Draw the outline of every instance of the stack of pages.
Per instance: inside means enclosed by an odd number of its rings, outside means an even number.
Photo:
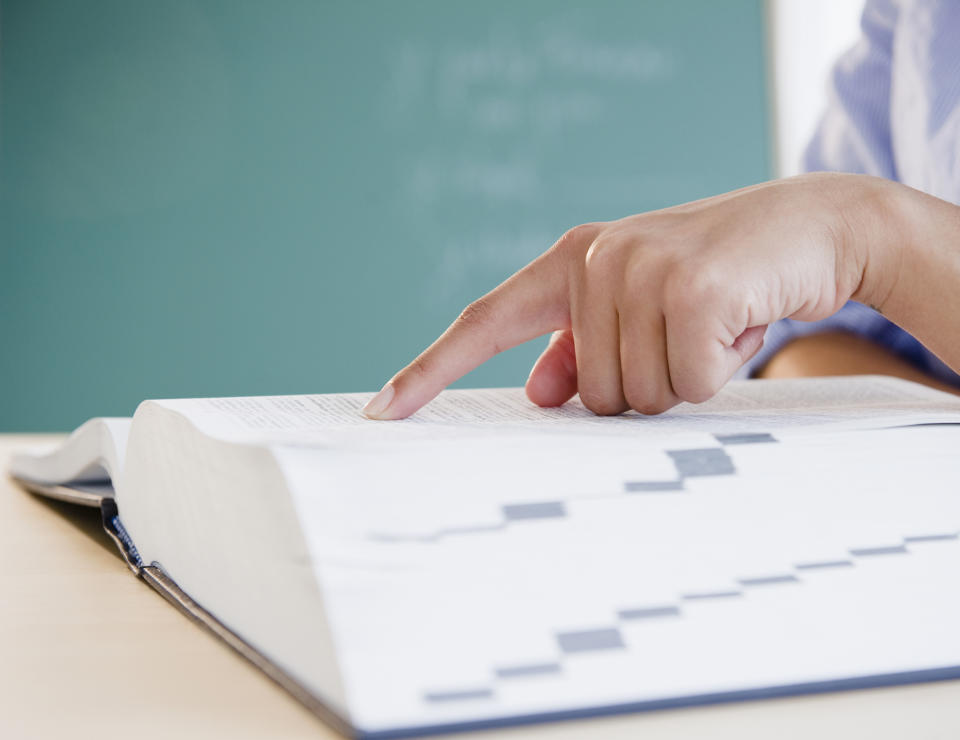
[[[391,736],[781,694],[960,676],[960,538],[960,398],[900,380],[863,378],[734,382],[710,403],[680,406],[663,416],[595,417],[574,401],[556,410],[531,407],[520,389],[448,391],[409,421],[373,423],[359,413],[367,394],[147,401],[133,419],[92,419],[56,449],[35,450],[16,456],[11,473],[30,490],[102,507],[105,523],[135,571],[341,729],[363,736]]]

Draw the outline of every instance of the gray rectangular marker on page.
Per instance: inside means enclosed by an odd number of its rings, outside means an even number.
[[[952,533],[914,535],[904,537],[904,542],[908,544],[913,543],[933,542],[944,541],[953,541],[958,540],[958,534],[954,532]]]
[[[681,614],[680,607],[673,605],[660,606],[629,608],[618,611],[618,617],[623,620],[653,619],[671,617],[679,617]]]
[[[782,575],[776,575],[738,579],[738,583],[743,586],[759,586],[793,583],[800,583],[799,579],[794,575],[790,574],[784,574]]]
[[[667,481],[628,481],[624,483],[624,488],[627,493],[647,493],[660,492],[683,491],[683,484],[682,480],[669,480]]]
[[[795,568],[799,570],[813,570],[851,567],[855,564],[849,560],[825,560],[823,561],[813,561],[795,564]]]
[[[423,696],[424,700],[428,702],[447,702],[467,700],[488,699],[493,697],[493,691],[488,688],[427,692]]]
[[[691,601],[702,600],[736,598],[744,596],[742,592],[738,590],[721,590],[723,591],[699,592],[694,592],[682,594],[680,599]]]
[[[559,646],[564,653],[572,653],[626,648],[621,633],[617,628],[606,628],[602,629],[559,633],[556,635]]]
[[[566,516],[565,504],[561,501],[549,501],[547,502],[540,502],[506,505],[502,507],[503,516],[509,521],[549,518],[558,518]]]
[[[776,443],[778,440],[768,433],[741,433],[737,434],[718,434],[714,435],[718,442],[725,445],[735,445],[765,443]]]
[[[890,546],[884,546],[857,548],[852,548],[849,550],[850,554],[859,557],[898,554],[905,554],[909,552],[904,545],[892,545]]]
[[[672,459],[681,478],[687,477],[731,475],[736,472],[732,461],[723,448],[705,448],[701,449],[681,450],[666,451]]]
[[[560,673],[561,667],[559,663],[551,662],[553,663],[546,663],[506,666],[495,669],[495,674],[497,678],[513,678],[540,675],[555,674]]]

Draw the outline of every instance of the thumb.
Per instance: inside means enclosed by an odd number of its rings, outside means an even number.
[[[569,329],[554,332],[547,347],[536,362],[526,383],[526,394],[531,401],[539,406],[550,407],[562,405],[577,392],[577,368],[573,332]]]

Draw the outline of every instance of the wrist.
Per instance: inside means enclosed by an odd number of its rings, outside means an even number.
[[[903,263],[911,235],[916,229],[916,206],[912,196],[917,192],[901,184],[877,177],[857,175],[857,187],[853,189],[855,199],[845,220],[848,228],[848,258],[857,267],[858,283],[850,298],[866,305],[883,314],[887,313],[891,297],[895,294],[902,272]]]
[[[883,192],[874,203],[872,222],[873,228],[868,231],[870,243],[861,287],[852,298],[872,306],[906,328],[920,313],[936,310],[945,291],[954,295],[960,280],[960,207],[902,184],[881,180]]]
[[[869,245],[861,285],[852,297],[876,309],[915,337],[955,371],[960,370],[960,320],[960,228],[960,207],[901,184],[891,182],[884,186],[871,237],[874,241]]]

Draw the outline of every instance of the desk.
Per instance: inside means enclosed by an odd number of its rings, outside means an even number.
[[[125,731],[139,740],[151,738],[251,738],[331,740],[338,737],[265,677],[189,621],[130,573],[101,529],[97,511],[34,497],[15,487],[4,475],[0,485],[0,738],[108,738]],[[462,735],[463,740],[572,740],[576,738],[670,740],[683,738],[790,739],[825,737],[864,738],[960,738],[960,680],[929,684],[693,708]],[[6,472],[9,453],[18,446],[58,437],[0,435],[0,468]]]

